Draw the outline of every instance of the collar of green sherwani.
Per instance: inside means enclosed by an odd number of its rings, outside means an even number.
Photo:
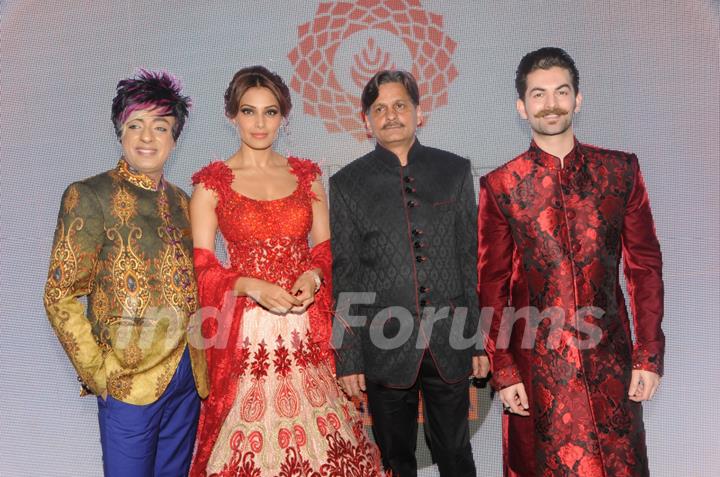
[[[164,188],[164,175],[160,180],[157,185],[153,179],[148,176],[133,169],[124,158],[121,158],[118,163],[116,169],[117,173],[124,179],[136,186],[146,190],[155,191]]]

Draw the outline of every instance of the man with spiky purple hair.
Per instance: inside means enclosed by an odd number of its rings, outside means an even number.
[[[197,291],[193,270],[193,252],[186,193],[163,178],[163,169],[181,132],[190,106],[190,98],[183,96],[178,81],[168,73],[142,70],[134,77],[119,81],[112,107],[112,119],[123,153],[115,169],[69,185],[62,198],[44,298],[48,318],[78,375],[82,388],[81,395],[96,394],[105,476],[178,476],[187,474],[195,438],[201,397],[208,393],[204,352],[191,346],[187,335],[188,323],[197,306]],[[87,310],[79,299],[87,296]]]

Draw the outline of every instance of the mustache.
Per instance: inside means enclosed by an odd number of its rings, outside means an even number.
[[[394,127],[405,127],[403,126],[405,125],[398,121],[391,121],[393,122],[389,122],[384,125],[383,125],[382,129],[386,129]]]
[[[536,113],[534,117],[537,118],[542,118],[549,115],[566,115],[570,112],[569,111],[559,107],[555,107],[553,108],[545,109]]]

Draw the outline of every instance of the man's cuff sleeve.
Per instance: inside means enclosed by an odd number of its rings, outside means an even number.
[[[492,387],[498,391],[500,390],[521,382],[522,380],[518,369],[516,365],[511,365],[493,372],[491,382]]]

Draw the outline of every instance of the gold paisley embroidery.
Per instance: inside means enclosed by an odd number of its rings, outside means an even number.
[[[181,247],[166,247],[161,266],[162,290],[165,299],[175,310],[179,314],[188,315],[196,310],[197,306],[197,299],[194,279],[190,274],[193,270],[191,261]]]
[[[113,351],[112,348],[108,340],[108,342],[102,342],[98,343],[99,346],[101,350],[103,357],[107,356],[108,354],[109,353]]]
[[[145,175],[131,171],[127,162],[123,159],[121,159],[118,164],[116,170],[119,176],[136,186],[148,190],[153,191],[157,190],[156,184],[152,179]]]
[[[181,231],[171,223],[171,217],[170,208],[166,192],[162,190],[158,202],[158,208],[164,223],[157,230],[159,236],[164,243],[168,244],[164,251],[160,269],[162,281],[162,291],[165,299],[175,310],[179,314],[187,315],[195,311],[197,306],[197,300],[196,287],[193,272],[193,265],[184,248],[182,240],[183,236]],[[180,196],[181,208],[184,197]]]
[[[150,291],[148,287],[147,267],[143,261],[133,250],[136,241],[142,238],[142,231],[138,226],[133,226],[128,234],[127,243],[123,243],[123,239],[117,228],[107,229],[107,238],[117,243],[118,252],[113,261],[112,270],[113,291],[117,300],[123,307],[127,317],[142,317],[150,299]]]
[[[103,325],[108,326],[117,322],[118,318],[110,316],[110,302],[105,290],[101,287],[97,287],[93,295],[93,312],[98,321]]]
[[[56,329],[56,333],[59,340],[62,346],[65,350],[68,355],[72,357],[75,357],[78,351],[78,346],[77,341],[75,335],[71,332],[64,329]]]
[[[70,319],[71,315],[68,311],[63,308],[59,307],[59,306],[55,304],[51,305],[49,309],[53,316],[55,316],[58,318],[58,322],[56,326],[63,326]]]
[[[78,269],[79,255],[76,248],[73,244],[74,233],[81,230],[85,224],[82,218],[77,217],[70,224],[66,234],[64,221],[60,221],[58,234],[59,238],[52,252],[50,270],[45,292],[44,299],[46,306],[67,296],[68,290],[73,286]]]
[[[158,398],[162,395],[174,374],[172,369],[168,366],[165,366],[162,372],[158,376],[156,380],[156,384],[154,392],[154,397]]]
[[[80,195],[75,185],[71,185],[68,190],[66,196],[63,206],[65,214],[68,214],[78,205],[79,201]]]
[[[188,201],[184,195],[180,194],[178,195],[179,201],[179,205],[183,213],[184,217],[188,220],[189,220],[189,205]]]
[[[162,189],[158,195],[157,205],[158,209],[159,215],[163,220],[164,223],[167,223],[170,216],[170,208],[168,198],[165,189]]]
[[[137,204],[136,197],[128,192],[124,187],[118,187],[112,197],[112,207],[111,211],[113,215],[117,217],[122,223],[127,225],[129,220],[136,214]]]
[[[143,357],[143,353],[142,351],[136,342],[131,342],[124,350],[123,354],[124,358],[124,365],[129,368],[134,368],[138,366],[142,361]]]
[[[110,349],[111,337],[111,326],[119,321],[119,317],[110,315],[110,301],[103,287],[97,287],[92,296],[92,314],[95,320],[93,328],[97,330],[96,334],[98,343],[102,347]]]
[[[128,397],[132,391],[133,383],[133,377],[128,375],[121,375],[122,371],[118,371],[108,376],[107,382],[108,392],[116,399],[122,400]]]
[[[171,364],[179,362],[178,354],[181,354],[184,350],[184,346],[179,346],[165,362],[162,369],[162,372],[157,376],[154,393],[156,398],[159,398],[167,387],[175,373],[178,364],[174,366]]]

